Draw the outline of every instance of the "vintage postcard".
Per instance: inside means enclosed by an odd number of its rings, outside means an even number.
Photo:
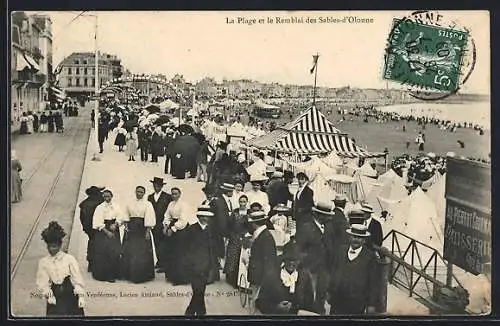
[[[177,316],[370,316],[486,315],[491,312],[491,232],[490,17],[488,11],[405,11],[105,11],[11,12],[11,64],[10,121],[11,135],[10,318]]]

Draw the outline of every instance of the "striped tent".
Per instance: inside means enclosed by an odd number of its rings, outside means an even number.
[[[324,154],[333,152],[342,157],[356,158],[359,157],[383,157],[386,153],[371,153],[356,145],[353,139],[349,138],[346,134],[342,134],[315,106],[313,106],[293,121],[283,127],[279,128],[264,136],[252,139],[246,142],[246,146],[270,150],[275,150],[279,152],[293,154],[311,155]]]

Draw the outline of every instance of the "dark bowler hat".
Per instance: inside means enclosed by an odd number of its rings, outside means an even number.
[[[92,194],[96,194],[102,192],[105,188],[106,187],[91,186],[85,190],[85,192],[89,197]]]
[[[333,212],[333,208],[331,202],[317,202],[313,208],[312,206],[312,211],[315,212],[325,215],[332,216],[330,215],[335,215],[335,212]]]
[[[362,238],[368,237],[371,235],[369,231],[368,230],[367,226],[366,226],[362,224],[352,224],[350,228],[346,230],[347,233],[353,236],[360,237],[364,237]]]
[[[159,185],[164,185],[166,184],[163,179],[164,178],[154,177],[154,179],[149,181],[151,182],[151,183]]]
[[[248,221],[249,223],[263,221],[267,219],[268,219],[268,217],[264,211],[260,210],[259,211],[255,211],[249,214],[248,219]]]
[[[283,252],[281,256],[280,257],[283,262],[288,261],[299,261],[303,259],[304,255],[300,252],[299,248],[294,240],[290,240],[290,241],[286,243],[283,247]]]

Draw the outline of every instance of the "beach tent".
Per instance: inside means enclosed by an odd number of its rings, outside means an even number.
[[[194,109],[190,109],[186,114],[187,116],[191,116],[196,117],[198,116],[198,112]]]
[[[399,177],[392,169],[382,175],[375,181],[370,182],[371,188],[369,191],[365,190],[366,196],[366,201],[373,206],[375,211],[378,212],[384,210],[390,211],[392,205],[400,201],[408,196],[408,193],[406,189],[404,179]]]
[[[444,218],[446,213],[446,203],[445,194],[446,178],[446,174],[443,174],[427,191],[427,195],[434,203],[436,207],[439,216]]]
[[[314,105],[293,121],[284,126],[276,129],[270,133],[248,141],[247,146],[273,150],[285,153],[294,153],[308,155],[316,155],[329,153],[333,151],[338,155],[344,157],[380,157],[385,156],[385,153],[370,153],[355,144],[353,140],[346,135],[341,133]]]
[[[378,173],[377,172],[368,162],[365,162],[359,169],[361,175],[369,177],[373,177],[373,178],[377,177]]]
[[[332,201],[332,208],[333,206],[333,198],[335,198],[336,193],[331,187],[328,183],[328,180],[320,174],[317,174],[312,181],[307,185],[313,190],[314,200],[316,202],[325,202]]]
[[[332,168],[336,168],[343,165],[343,160],[333,151],[326,156],[322,158],[322,161],[328,166]]]
[[[180,105],[179,104],[174,102],[171,100],[167,99],[159,104],[158,105],[159,108],[163,110],[167,110],[176,109],[180,107]]]

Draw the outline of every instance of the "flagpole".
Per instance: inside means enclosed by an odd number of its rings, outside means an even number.
[[[315,106],[316,91],[317,75],[318,67],[319,55],[317,52],[317,58],[315,66],[315,76],[314,80],[313,97],[313,106]]]

